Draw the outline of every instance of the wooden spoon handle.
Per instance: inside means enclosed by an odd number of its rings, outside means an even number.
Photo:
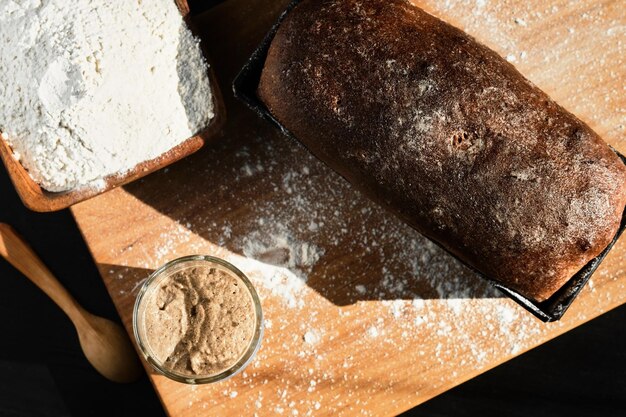
[[[8,224],[0,223],[0,254],[10,263],[27,277],[45,293],[74,321],[83,317],[83,310],[69,293],[53,275],[22,237]]]

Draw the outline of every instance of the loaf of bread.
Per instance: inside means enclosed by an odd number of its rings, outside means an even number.
[[[619,158],[596,133],[523,77],[512,65],[468,35],[402,0],[304,0],[286,16],[272,41],[257,92],[274,117],[319,158],[362,191],[483,274],[536,301],[546,300],[610,243],[618,229],[626,201],[626,168]]]

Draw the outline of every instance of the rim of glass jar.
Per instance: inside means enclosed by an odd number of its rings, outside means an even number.
[[[191,255],[178,258],[168,262],[153,272],[141,286],[134,305],[133,316],[133,331],[136,342],[145,360],[159,373],[175,381],[188,384],[204,384],[223,381],[232,377],[240,372],[252,361],[260,347],[264,329],[263,322],[263,316],[260,299],[252,283],[245,274],[232,264],[220,258],[207,255]],[[203,261],[213,264],[217,264],[234,273],[244,284],[249,291],[253,301],[256,317],[255,332],[246,351],[238,361],[229,368],[215,375],[194,377],[176,372],[166,368],[155,358],[151,356],[148,349],[139,334],[138,325],[139,308],[144,297],[153,282],[163,273],[175,266],[183,263]]]

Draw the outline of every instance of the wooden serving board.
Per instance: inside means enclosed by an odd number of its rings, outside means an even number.
[[[176,257],[198,253],[225,257],[249,275],[259,290],[266,319],[266,332],[260,352],[245,372],[226,382],[202,386],[183,385],[151,372],[150,377],[168,413],[173,416],[222,415],[234,416],[269,415],[302,416],[395,415],[626,302],[626,238],[621,239],[560,323],[545,324],[490,288],[445,253],[350,188],[343,180],[307,153],[297,142],[287,139],[233,98],[229,85],[238,70],[285,5],[288,0],[230,0],[195,19],[214,61],[228,110],[228,123],[220,140],[170,168],[73,207],[74,214],[127,329],[131,332],[131,315],[137,289],[150,271]],[[464,29],[514,62],[526,76],[587,122],[620,152],[626,152],[626,64],[626,16],[623,1],[427,1],[417,2],[427,10]]]

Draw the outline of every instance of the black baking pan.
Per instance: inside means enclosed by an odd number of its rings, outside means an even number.
[[[474,268],[469,267],[505,294],[544,322],[550,322],[559,320],[567,310],[615,243],[626,227],[626,212],[625,210],[619,230],[613,240],[601,254],[589,262],[549,299],[542,302],[538,302],[527,298],[513,290],[485,276]],[[294,0],[286,8],[240,71],[233,83],[233,90],[236,97],[241,100],[262,118],[268,120],[280,129],[282,133],[289,137],[298,140],[280,122],[276,120],[264,104],[258,98],[256,92],[269,48],[279,26],[285,17],[301,0]],[[626,157],[616,152],[626,164]],[[466,263],[459,259],[464,264]]]

